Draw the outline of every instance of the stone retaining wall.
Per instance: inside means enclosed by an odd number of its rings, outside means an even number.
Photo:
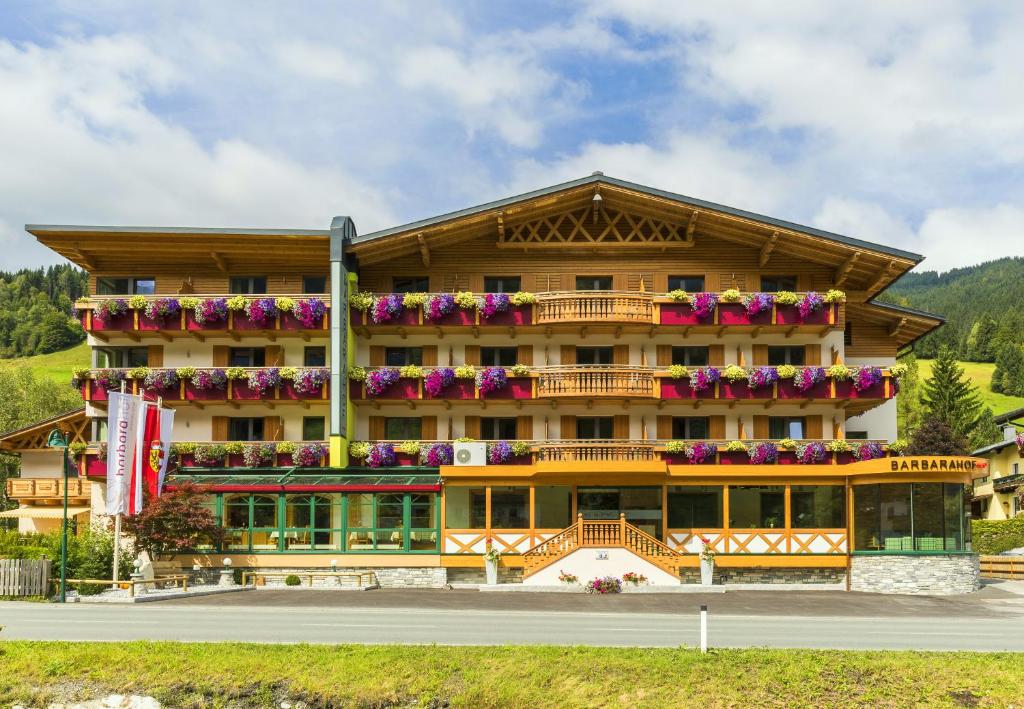
[[[954,595],[972,592],[980,588],[979,557],[974,554],[879,555],[854,555],[851,560],[851,590],[881,593],[929,595]]]
[[[845,568],[778,568],[758,567],[724,568],[716,566],[713,579],[714,585],[743,584],[835,584],[845,582],[846,572]],[[685,568],[680,571],[683,584],[700,584],[700,572],[698,568]]]

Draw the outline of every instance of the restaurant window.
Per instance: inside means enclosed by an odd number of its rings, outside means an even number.
[[[254,295],[267,293],[267,278],[264,276],[236,276],[229,279],[229,291],[231,294]]]
[[[607,365],[612,364],[614,347],[582,347],[576,346],[576,364],[583,365]]]
[[[804,439],[806,429],[804,417],[777,417],[773,416],[768,418],[768,435],[769,439],[776,440],[790,438],[788,439],[799,440]]]
[[[229,366],[234,367],[261,367],[265,366],[265,351],[263,348],[241,347],[243,348],[233,347],[229,353]]]
[[[767,348],[768,360],[768,365],[772,366],[787,365],[801,366],[805,364],[805,348],[802,346],[770,346]]]
[[[700,367],[708,365],[709,357],[709,351],[707,346],[672,346],[672,365],[678,365]]]
[[[774,275],[772,276],[761,276],[761,292],[797,291],[797,276],[784,276]]]
[[[723,486],[669,486],[668,491],[668,527],[678,529],[706,528],[719,529],[723,527]]]
[[[694,417],[687,416],[683,417],[672,417],[672,438],[678,440],[688,440],[705,439],[708,437],[709,421],[708,417]]]
[[[969,548],[969,530],[968,509],[962,485],[951,483],[902,483],[897,484],[863,485],[854,487],[854,508],[855,550],[864,551],[900,552],[961,551]]]
[[[122,278],[98,278],[97,283],[97,295],[155,295],[155,279],[151,277],[124,277]]]
[[[422,420],[418,417],[387,417],[385,420],[385,439],[394,441],[419,440],[422,434]]]
[[[581,440],[610,439],[613,437],[613,417],[578,417],[576,420],[576,438]]]
[[[520,529],[529,528],[529,514],[528,509],[529,489],[522,487],[492,487],[491,492],[491,529]]]
[[[375,527],[376,549],[393,550],[400,550],[404,548],[403,528],[404,524],[404,507],[403,494],[377,494],[376,498],[375,515]]]
[[[252,523],[251,538],[253,551],[274,551],[278,550],[277,535],[279,525],[278,520],[278,499],[276,495],[252,495]]]
[[[342,532],[341,505],[340,496],[335,494],[318,494],[316,495],[286,495],[284,539],[284,550],[303,551],[321,549],[338,549]]]
[[[437,537],[436,495],[432,493],[405,494],[399,493],[361,493],[346,495],[346,549],[350,551],[382,551],[391,552],[414,551],[437,551]]]
[[[599,291],[608,291],[612,290],[612,276],[593,276],[589,275],[581,276],[576,276],[576,290]]]
[[[484,293],[514,293],[521,290],[521,278],[517,276],[485,276],[484,281]]]
[[[321,416],[307,416],[302,418],[302,437],[304,441],[322,441],[326,439],[325,430],[325,417]]]
[[[399,367],[409,365],[422,365],[422,347],[387,347],[385,350],[385,365],[391,367]]]
[[[308,346],[304,348],[303,357],[303,366],[308,367],[326,367],[326,348],[323,346]]]
[[[404,276],[402,277],[394,277],[392,292],[397,293],[416,293],[427,292],[430,290],[429,285],[429,276]]]
[[[704,292],[705,288],[705,280],[704,276],[670,276],[668,278],[668,291],[678,290],[682,290],[688,293]]]
[[[302,286],[304,294],[325,294],[327,291],[327,280],[326,276],[302,276]]]
[[[791,527],[806,529],[834,529],[845,528],[845,487],[822,485],[820,486],[791,486]]]
[[[514,417],[482,417],[480,420],[480,436],[481,440],[489,441],[506,440],[515,440],[517,431],[517,419]]]
[[[783,486],[729,486],[729,527],[733,529],[776,529],[783,528],[785,523],[785,494]]]
[[[486,527],[486,496],[485,489],[454,486],[445,486],[445,513],[446,527],[450,529],[482,529]]]
[[[480,347],[481,365],[487,367],[512,367],[517,363],[518,351],[516,347]]]
[[[535,526],[539,529],[564,529],[571,525],[572,509],[572,488],[567,486],[537,486],[534,491],[535,505]]]
[[[121,368],[144,367],[148,365],[148,347],[103,347],[95,349],[95,360],[97,368]]]
[[[228,436],[228,440],[233,441],[264,441],[264,419],[261,417],[232,417],[229,419]]]
[[[438,538],[437,533],[437,496],[433,494],[410,494],[409,499],[410,516],[408,549],[413,551],[417,550],[430,551],[436,550]]]

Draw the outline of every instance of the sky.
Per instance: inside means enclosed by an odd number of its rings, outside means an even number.
[[[942,271],[1024,251],[1024,3],[923,1],[919,2],[664,2],[656,0],[576,0],[572,2],[277,2],[5,0],[0,6],[0,270],[59,262],[22,229],[26,223],[327,228],[333,215],[351,215],[362,234],[602,171],[608,175],[925,254],[921,269]]]

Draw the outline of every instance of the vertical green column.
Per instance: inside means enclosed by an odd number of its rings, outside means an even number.
[[[330,228],[330,267],[331,289],[330,337],[331,354],[330,359],[331,381],[330,429],[329,443],[331,467],[347,467],[351,412],[348,394],[348,370],[353,342],[349,311],[349,292],[354,283],[347,270],[344,256],[345,244],[356,236],[355,225],[349,217],[335,217]]]

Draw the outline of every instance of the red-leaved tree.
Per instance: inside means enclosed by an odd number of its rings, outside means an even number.
[[[164,555],[191,550],[202,544],[219,545],[224,533],[214,514],[206,505],[207,493],[202,487],[185,481],[154,499],[146,499],[141,514],[124,518],[124,529],[134,536],[136,551],[144,550],[155,560]]]

